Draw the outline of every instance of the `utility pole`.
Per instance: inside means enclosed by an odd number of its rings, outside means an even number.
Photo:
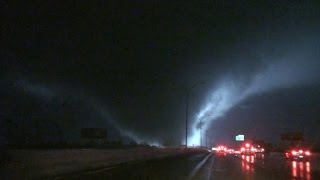
[[[185,137],[186,149],[188,145],[188,118],[189,102],[189,92],[198,85],[203,84],[205,83],[203,82],[198,82],[194,84],[192,85],[194,86],[190,86],[192,87],[186,89],[186,123],[185,121],[186,126],[185,133],[186,133]]]
[[[208,150],[208,133],[207,130],[205,134],[206,139],[205,143],[206,141],[206,147]]]
[[[199,123],[200,127],[200,149],[202,146],[202,122],[200,117],[200,125]]]
[[[189,107],[188,103],[189,93],[187,88],[186,97],[186,120],[185,125],[186,123],[185,128],[186,128],[185,131],[185,139],[186,149],[188,146],[188,105]]]
[[[200,137],[200,147],[202,147],[202,136],[203,138],[202,127],[203,123],[202,122],[202,118],[199,118],[199,123]],[[205,133],[205,145],[207,148],[207,130]],[[211,115],[206,116],[208,117]]]

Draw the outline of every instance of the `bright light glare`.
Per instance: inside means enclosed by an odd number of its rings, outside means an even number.
[[[307,156],[311,155],[310,151],[306,151],[305,153]]]
[[[298,154],[297,153],[297,152],[293,150],[291,153],[294,155]]]

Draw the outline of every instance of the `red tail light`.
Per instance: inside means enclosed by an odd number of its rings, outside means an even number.
[[[292,152],[291,150],[292,155],[296,155],[297,153],[297,152],[293,150]]]
[[[309,156],[311,155],[310,151],[306,151],[305,153],[308,157]]]

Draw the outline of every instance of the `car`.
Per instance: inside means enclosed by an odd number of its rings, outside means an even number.
[[[265,149],[259,145],[256,145],[255,150],[256,148],[256,153],[264,153],[265,151]]]
[[[243,154],[246,155],[251,155],[256,153],[257,149],[249,143],[246,143],[245,145],[240,148],[240,152],[243,156]]]
[[[235,152],[235,150],[231,148],[229,148],[228,150],[227,148],[227,153],[230,154],[234,154]]]
[[[309,160],[311,155],[311,151],[307,149],[298,148],[295,148],[285,151],[285,158],[289,160]]]

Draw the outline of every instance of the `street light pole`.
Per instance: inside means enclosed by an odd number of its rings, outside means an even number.
[[[202,122],[200,117],[200,125],[199,123],[200,127],[200,149],[202,146]]]
[[[202,147],[202,138],[203,140],[202,126],[203,125],[202,122],[202,118],[199,118],[199,122],[200,136],[200,147]],[[207,130],[205,133],[205,146],[207,146]],[[211,115],[206,116],[208,117]]]
[[[186,123],[185,121],[186,126],[185,133],[186,133],[185,138],[186,147],[187,149],[188,143],[188,117],[189,101],[189,91],[196,87],[196,86],[200,84],[204,84],[204,82],[198,82],[196,83],[192,85],[194,86],[190,86],[192,87],[186,89]]]
[[[188,102],[189,95],[189,91],[187,88],[186,97],[186,127],[185,131],[186,135],[185,133],[185,137],[186,149],[188,146],[188,105],[189,107]]]
[[[208,138],[208,133],[206,131],[206,139],[207,149],[209,147]]]

